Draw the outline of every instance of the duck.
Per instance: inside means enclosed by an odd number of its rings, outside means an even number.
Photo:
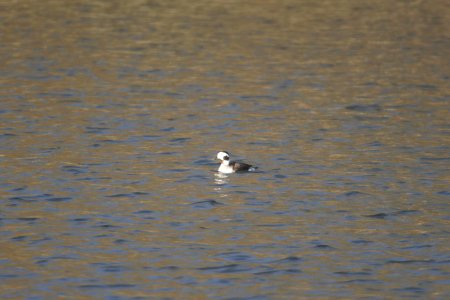
[[[217,160],[221,160],[221,164],[218,170],[218,172],[226,174],[229,174],[239,172],[250,172],[254,171],[258,168],[254,166],[246,163],[233,161],[230,161],[230,154],[226,151],[221,151],[217,153]]]

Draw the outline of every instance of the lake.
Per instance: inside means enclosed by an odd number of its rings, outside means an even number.
[[[448,299],[450,295],[449,207],[450,193],[450,72],[449,7],[446,1],[330,1],[252,1],[168,1],[27,0],[0,2],[0,121],[0,250],[0,294],[2,299],[334,299]],[[259,166],[257,172],[225,175],[218,173],[217,151],[228,150],[234,158]]]

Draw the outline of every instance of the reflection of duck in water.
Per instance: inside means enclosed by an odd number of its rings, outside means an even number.
[[[228,174],[238,172],[255,171],[257,167],[252,166],[252,165],[240,162],[230,161],[230,156],[228,152],[224,151],[220,151],[217,155],[217,159],[221,160],[221,164],[218,170],[219,172]]]
[[[229,183],[229,176],[227,174],[221,173],[219,173],[221,172],[213,174],[215,175],[214,181],[215,183],[216,184],[220,186],[225,185]],[[216,190],[221,190],[221,187],[217,187]]]

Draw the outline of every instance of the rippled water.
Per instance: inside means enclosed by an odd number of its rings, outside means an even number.
[[[405,298],[440,299],[450,298],[449,213],[449,77],[449,8],[445,1],[136,1],[45,1],[4,1],[0,5],[1,36],[0,101],[0,196],[0,292],[3,299],[252,299],[357,298],[386,299]],[[259,166],[258,173],[219,175],[215,155],[220,149]]]

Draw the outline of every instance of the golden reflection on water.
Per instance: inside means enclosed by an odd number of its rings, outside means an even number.
[[[257,296],[272,298],[444,297],[446,291],[448,191],[448,38],[448,7],[445,1],[224,1],[13,1],[0,3],[2,30],[0,85],[0,157],[2,165],[0,219],[2,228],[0,270],[2,290],[10,298],[33,296],[48,299],[56,297],[167,297],[188,299],[248,297]],[[263,171],[249,175],[216,173],[217,165],[208,158],[225,148],[259,165]]]

